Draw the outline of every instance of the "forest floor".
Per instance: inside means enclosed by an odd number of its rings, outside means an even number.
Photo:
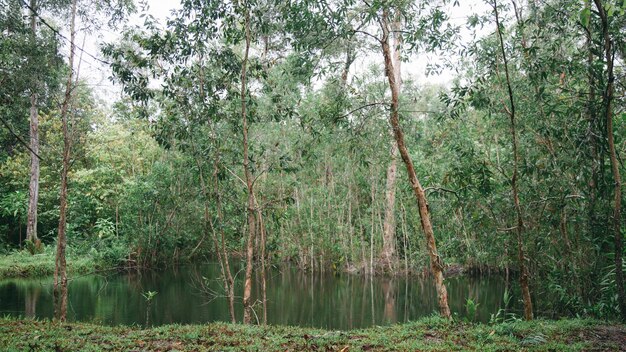
[[[139,327],[113,327],[82,323],[66,323],[60,324],[48,321],[24,320],[9,318],[0,318],[0,348],[4,351],[219,351],[440,351],[464,350],[485,351],[626,351],[626,326],[594,320],[573,319],[556,321],[538,320],[531,322],[518,321],[494,324],[477,324],[461,322],[450,322],[437,317],[428,317],[412,323],[347,331],[332,331],[308,328],[277,326],[262,326],[219,323],[200,325],[169,325],[144,329]]]
[[[34,255],[24,250],[20,251],[15,251],[7,255],[0,255],[0,279],[26,277],[41,277],[53,275],[55,268],[55,255],[53,249],[46,247],[43,253]],[[67,263],[69,272],[73,274],[83,274],[95,271],[97,266],[92,257],[88,256],[68,256]]]

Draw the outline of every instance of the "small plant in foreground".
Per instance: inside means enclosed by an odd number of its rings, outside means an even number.
[[[475,321],[478,309],[478,306],[481,305],[470,298],[466,299],[465,307],[467,315],[467,319],[470,321]]]

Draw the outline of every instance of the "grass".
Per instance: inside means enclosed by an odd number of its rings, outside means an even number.
[[[405,324],[348,331],[330,331],[317,329],[277,326],[250,326],[222,323],[212,323],[204,325],[170,325],[144,329],[136,327],[112,327],[82,323],[59,324],[50,321],[22,320],[11,318],[0,318],[0,347],[4,351],[206,351],[392,351],[517,351],[521,350],[536,351],[613,351],[626,348],[626,326],[592,320],[575,319],[555,321],[539,320],[531,322],[514,322],[491,325],[449,322],[437,317],[431,317]]]
[[[24,277],[40,277],[49,276],[54,273],[55,265],[55,254],[52,247],[46,247],[43,253],[34,255],[25,250],[15,251],[7,255],[0,256],[0,279]],[[96,270],[96,262],[89,256],[68,256],[67,260],[68,268],[68,272],[75,274],[83,274]]]

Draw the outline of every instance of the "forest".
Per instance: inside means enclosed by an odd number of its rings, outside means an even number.
[[[400,350],[499,349],[621,349],[626,345],[624,181],[626,146],[626,0],[226,0],[184,0],[168,6],[165,18],[150,9],[165,6],[156,0],[0,0],[0,315],[0,348],[74,350],[81,330],[97,331],[93,349],[125,350],[133,345],[146,350]],[[365,340],[320,329],[358,330]],[[140,326],[116,340],[118,324]],[[25,343],[37,328],[49,333],[39,342]],[[101,304],[98,294],[123,284]],[[211,301],[206,317],[192,314]],[[300,326],[276,331],[273,324]],[[296,312],[280,320],[281,309]],[[153,337],[160,325],[166,337]],[[209,336],[207,342],[184,336]],[[338,319],[347,303],[350,312]]]

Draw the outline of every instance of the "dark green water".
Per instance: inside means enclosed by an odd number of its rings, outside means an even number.
[[[437,310],[436,295],[430,279],[402,278],[391,279],[379,277],[369,278],[353,275],[313,274],[300,272],[294,268],[284,267],[272,270],[268,276],[267,294],[268,300],[268,320],[270,324],[292,325],[338,329],[347,329],[381,325],[412,320],[431,314]],[[149,272],[103,276],[91,275],[72,279],[69,286],[69,298],[68,317],[69,321],[86,321],[107,324],[145,325],[147,317],[150,325],[177,323],[199,323],[230,320],[227,304],[218,281],[219,266],[214,263],[197,267],[186,267],[158,272]],[[49,318],[53,316],[52,297],[52,278],[39,279],[24,279],[0,281],[0,314],[4,315]],[[499,277],[483,277],[479,278],[455,277],[447,280],[451,310],[462,317],[466,315],[465,302],[468,297],[479,303],[477,315],[478,320],[485,321],[502,306],[505,286],[504,280]],[[147,291],[158,291],[150,306],[141,294]],[[201,290],[202,277],[208,278],[208,285],[214,294],[208,295]],[[236,314],[240,321],[242,313],[241,299],[237,298]],[[242,271],[237,276],[238,283],[237,296],[242,294]],[[258,285],[254,291],[255,298],[261,297]],[[262,317],[262,306],[258,303],[257,314]]]

